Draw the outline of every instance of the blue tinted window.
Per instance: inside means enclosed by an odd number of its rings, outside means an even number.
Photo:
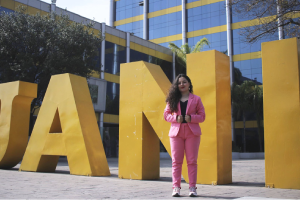
[[[286,25],[284,28],[284,29],[289,30],[291,31],[284,31],[284,39],[292,38],[296,36],[294,35],[299,35],[299,29],[300,28],[296,28],[300,26],[293,24],[288,24],[290,25]],[[298,19],[292,19],[295,21],[299,21],[299,17]],[[295,30],[296,32],[293,33],[291,30]],[[296,31],[297,29],[298,31]]]
[[[14,11],[0,6],[0,12],[2,12],[9,13],[14,12]]]
[[[172,41],[164,43],[162,43],[158,44],[167,48],[169,48],[169,43],[171,42],[175,44],[176,46],[181,47],[182,43],[182,40],[175,40],[177,41]]]
[[[116,28],[123,31],[132,33],[136,36],[137,36],[141,38],[143,37],[143,22],[142,20],[140,21],[134,22],[118,26],[116,26]]]
[[[134,50],[130,49],[130,62],[140,61],[144,61],[155,64],[160,66],[163,71],[170,81],[172,81],[172,63],[155,57],[139,52]]]
[[[105,72],[108,73],[118,75],[120,75],[120,64],[122,63],[126,63],[126,48],[110,42],[106,41],[105,44]]]
[[[263,42],[267,42],[271,41],[278,40],[278,35],[277,31],[274,35],[271,36],[267,36],[259,39],[254,43],[251,43],[251,44],[247,42],[246,41],[245,35],[242,35],[244,29],[237,29],[232,31],[233,37],[233,53],[234,55],[239,54],[249,53],[254,52],[261,51],[261,43]],[[256,26],[252,28],[257,28],[257,26]]]
[[[110,114],[118,115],[119,113],[119,102],[120,86],[119,84],[111,82],[107,82],[106,102],[106,106],[105,113]]]
[[[149,19],[149,40],[178,34],[182,33],[182,25],[181,14],[182,12],[178,12],[168,14],[152,18]]]
[[[196,1],[200,1],[198,0],[187,0],[187,3],[195,2]]]
[[[120,0],[115,2],[116,4],[116,19],[117,21],[120,20],[136,16],[144,14],[143,13],[143,5],[140,5],[141,0]]]
[[[251,80],[256,81],[260,83],[262,83],[262,59],[250,59],[252,60],[237,61],[233,63],[234,67],[235,67],[241,70],[243,80]]]
[[[150,13],[153,12],[160,10],[161,10],[173,7],[180,5],[181,5],[181,0],[149,0],[149,11]]]
[[[196,37],[190,38],[188,38],[188,43],[190,46],[194,46],[203,38],[207,38],[210,44],[209,46],[205,45],[202,51],[212,50],[213,49],[217,50],[221,52],[223,52],[227,51],[227,33],[225,32],[220,32],[218,33],[210,34]]]
[[[193,31],[209,28],[217,26],[225,25],[226,23],[226,10],[224,4],[224,2],[219,2],[211,4],[193,8],[187,10],[187,15],[188,17],[187,22],[187,26],[188,32]]]
[[[233,5],[232,10],[233,11],[232,14],[232,23],[234,23],[244,21],[256,19],[255,18],[250,16],[257,16],[256,12],[259,10],[256,9],[251,11],[247,11],[247,15],[245,15],[242,13],[237,13],[236,10],[236,6],[238,5]],[[272,15],[276,15],[277,13],[277,11],[276,10],[272,10],[274,11],[270,11],[274,13],[272,14],[269,13],[271,12],[265,12],[265,14],[260,17],[266,17]]]

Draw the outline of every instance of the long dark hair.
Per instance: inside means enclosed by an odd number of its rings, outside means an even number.
[[[189,82],[190,86],[189,90],[192,94],[193,92],[193,86],[190,79],[187,75],[183,74],[179,74],[175,79],[172,84],[169,90],[168,97],[167,95],[166,102],[169,103],[170,109],[172,113],[178,111],[177,109],[177,105],[181,97],[182,96],[180,90],[179,92],[178,84],[179,78],[183,77]]]

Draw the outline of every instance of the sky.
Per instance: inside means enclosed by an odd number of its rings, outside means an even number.
[[[109,25],[110,0],[57,0],[56,2],[56,6],[64,9],[66,8],[67,10],[80,15],[89,19],[93,19],[98,22],[104,22]],[[41,0],[43,1],[51,4],[51,0]]]

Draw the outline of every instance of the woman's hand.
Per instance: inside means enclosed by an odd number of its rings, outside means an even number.
[[[191,116],[189,115],[185,115],[185,121],[189,123],[190,121],[191,123]]]
[[[178,123],[182,123],[183,121],[183,116],[182,115],[178,115],[177,117],[177,121]]]

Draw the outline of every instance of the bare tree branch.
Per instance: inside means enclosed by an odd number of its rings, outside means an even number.
[[[279,27],[282,27],[286,36],[291,37],[299,37],[300,19],[300,0],[231,0],[230,4],[233,11],[233,15],[244,21],[250,20],[248,26],[240,28],[240,35],[243,36],[245,41],[249,43],[253,43],[262,38],[269,37],[277,32]],[[279,6],[280,10],[276,10]]]

